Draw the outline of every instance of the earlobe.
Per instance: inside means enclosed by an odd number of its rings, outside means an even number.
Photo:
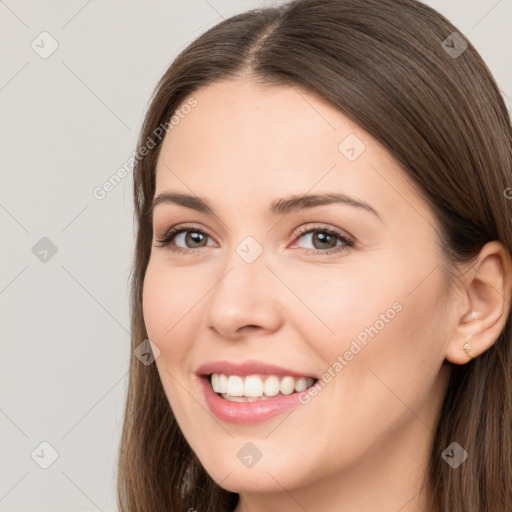
[[[467,356],[471,358],[475,357],[474,356],[471,349],[471,345],[469,343],[465,343],[463,348],[464,348],[465,351]]]
[[[455,327],[455,331],[446,348],[446,359],[455,364],[464,364],[479,356],[491,347],[499,337],[506,323],[510,310],[510,305],[512,290],[512,267],[510,255],[501,242],[491,241],[484,246],[475,262],[463,277],[464,287],[464,303],[466,308]]]

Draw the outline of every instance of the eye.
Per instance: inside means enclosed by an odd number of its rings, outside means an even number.
[[[308,228],[307,226],[300,229],[295,236],[293,248],[295,245],[295,241],[303,238],[308,239],[314,245],[313,249],[306,249],[306,254],[328,254],[335,253],[346,250],[355,246],[355,242],[340,231],[331,227],[322,226],[315,228]],[[195,252],[199,249],[207,246],[207,242],[209,235],[195,226],[184,226],[180,227],[173,227],[161,238],[156,240],[160,245],[157,247],[169,247],[170,250],[177,253],[190,254]],[[176,246],[176,241],[181,242],[185,247]]]
[[[202,243],[210,237],[203,231],[193,226],[184,226],[180,228],[174,227],[169,230],[162,238],[156,241],[160,243],[159,247],[164,247],[168,246],[171,251],[179,253],[193,253],[196,249],[207,246]],[[191,248],[185,247],[185,248],[177,246],[171,244],[175,239],[184,243],[193,246]]]
[[[306,254],[328,254],[335,253],[346,250],[355,246],[355,242],[350,238],[338,230],[330,227],[323,226],[315,228],[308,228],[307,226],[300,229],[298,235],[294,241],[303,238],[309,240],[313,245],[314,249],[306,249]]]

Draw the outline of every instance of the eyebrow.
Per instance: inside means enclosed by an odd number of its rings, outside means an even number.
[[[365,202],[340,193],[321,193],[317,194],[298,195],[274,200],[271,204],[269,210],[272,215],[285,215],[303,209],[312,207],[339,203],[363,209],[373,214],[382,220],[381,216],[372,206]],[[151,216],[154,209],[159,205],[167,203],[171,203],[179,205],[204,213],[212,215],[216,215],[214,210],[205,199],[199,197],[177,192],[166,192],[158,195],[154,198],[151,207]]]

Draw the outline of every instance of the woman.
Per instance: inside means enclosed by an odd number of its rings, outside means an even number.
[[[133,358],[119,461],[119,503],[121,512],[220,511],[302,511],[503,512],[512,510],[512,342],[510,304],[512,285],[512,132],[509,116],[494,80],[475,48],[442,15],[414,0],[298,0],[279,7],[256,10],[229,18],[206,32],[181,53],[158,83],[140,135],[134,181],[137,237],[132,286],[132,351],[150,347],[156,360]]]

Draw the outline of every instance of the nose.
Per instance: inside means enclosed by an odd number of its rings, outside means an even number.
[[[206,320],[208,328],[213,330],[220,336],[227,339],[238,340],[242,339],[246,336],[262,336],[270,334],[278,330],[282,322],[279,294],[279,281],[267,266],[265,258],[261,255],[257,260],[250,263],[245,261],[234,252],[208,297],[206,312]]]

